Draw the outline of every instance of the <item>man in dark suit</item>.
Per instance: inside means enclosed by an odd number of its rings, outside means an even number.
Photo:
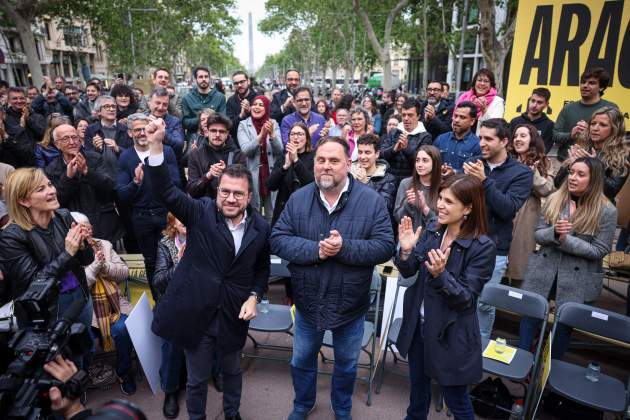
[[[277,121],[279,125],[282,123],[283,118],[297,111],[296,110],[293,100],[294,94],[301,83],[301,77],[299,72],[294,69],[288,69],[285,75],[286,88],[274,94],[272,100],[270,107],[270,116]],[[311,99],[311,109],[313,112],[317,112],[315,102]]]
[[[437,81],[429,81],[427,85],[426,94],[426,100],[422,102],[420,112],[421,120],[425,126],[427,131],[432,135],[433,139],[437,138],[441,134],[451,131],[452,119],[454,104],[451,102],[442,98],[442,84]]]
[[[150,153],[146,170],[155,195],[187,228],[187,245],[186,250],[175,271],[173,280],[156,306],[152,328],[154,333],[183,347],[186,354],[188,375],[187,392],[187,409],[190,419],[205,419],[207,388],[214,353],[219,355],[224,380],[223,407],[226,420],[240,420],[239,410],[242,385],[242,374],[240,368],[240,353],[245,343],[249,321],[256,316],[256,305],[267,289],[270,266],[269,241],[270,227],[263,217],[250,207],[253,185],[251,174],[244,165],[227,166],[220,175],[216,201],[208,197],[193,199],[175,187],[170,178],[164,160],[163,140],[165,128],[164,122],[159,118],[146,126]]]

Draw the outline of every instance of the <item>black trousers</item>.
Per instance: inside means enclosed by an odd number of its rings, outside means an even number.
[[[135,235],[142,254],[144,258],[144,262],[151,293],[154,300],[157,300],[158,295],[153,284],[153,279],[155,270],[157,249],[158,242],[162,237],[162,232],[166,225],[166,218],[167,214],[166,210],[161,211],[147,210],[140,210],[134,209],[132,220]]]

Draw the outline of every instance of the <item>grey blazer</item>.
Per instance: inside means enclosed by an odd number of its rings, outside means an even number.
[[[557,275],[556,304],[557,308],[567,302],[587,303],[595,301],[599,296],[602,287],[603,279],[602,259],[611,251],[613,238],[616,227],[617,211],[614,206],[609,205],[604,208],[599,221],[599,229],[595,235],[569,234],[562,243],[554,237],[554,226],[547,223],[540,217],[535,233],[536,242],[540,245],[540,249],[532,253],[529,258],[522,289],[538,293],[547,298]]]
[[[258,135],[252,121],[251,116],[239,123],[237,134],[238,142],[242,151],[247,157],[247,166],[252,174],[253,180],[253,192],[251,205],[258,210],[261,206],[259,192],[260,146],[258,140]],[[267,154],[270,172],[273,170],[276,159],[282,156],[283,152],[283,146],[279,126],[275,120],[270,119],[273,125],[274,139],[267,138]],[[275,203],[277,191],[271,192],[271,204]]]

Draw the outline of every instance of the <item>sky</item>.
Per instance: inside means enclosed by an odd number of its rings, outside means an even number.
[[[247,67],[249,63],[248,34],[248,12],[252,12],[254,36],[254,61],[255,69],[258,69],[264,62],[266,56],[277,52],[281,50],[285,42],[282,36],[276,35],[270,37],[259,32],[257,27],[259,22],[265,17],[265,0],[237,0],[237,11],[241,21],[241,34],[234,38],[234,55]]]

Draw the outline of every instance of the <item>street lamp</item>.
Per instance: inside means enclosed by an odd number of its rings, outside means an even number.
[[[133,30],[132,17],[131,11],[152,12],[157,12],[158,10],[154,8],[133,8],[127,7],[128,16],[128,20],[130,29],[131,47],[132,57],[133,73],[137,73],[136,70],[135,42]]]

